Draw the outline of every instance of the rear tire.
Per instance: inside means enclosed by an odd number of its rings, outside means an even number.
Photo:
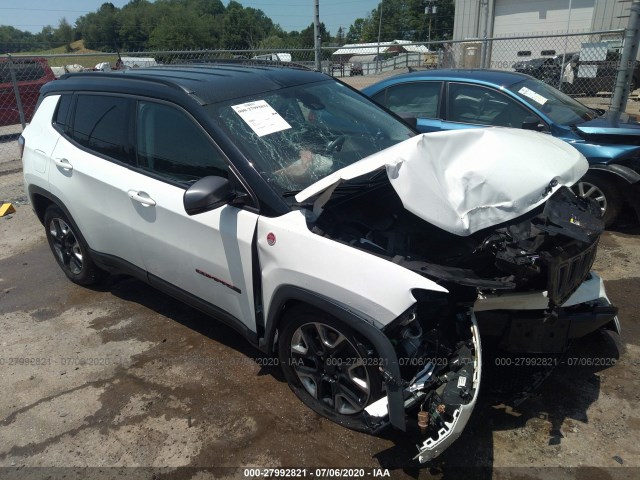
[[[290,309],[283,320],[284,325],[279,334],[278,353],[283,372],[291,389],[303,402],[317,413],[337,423],[358,431],[367,431],[368,427],[364,418],[364,407],[383,396],[381,376],[378,367],[379,358],[363,337],[333,317],[319,310],[306,306],[295,306]]]
[[[54,256],[60,267],[68,278],[75,283],[81,285],[89,285],[94,284],[101,280],[104,272],[95,265],[89,254],[89,249],[80,232],[73,228],[73,224],[57,205],[50,205],[45,212],[44,221],[47,239]]]

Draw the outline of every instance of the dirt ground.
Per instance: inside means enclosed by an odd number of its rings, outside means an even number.
[[[0,478],[150,478],[175,479],[244,478],[244,468],[296,467],[319,468],[364,468],[366,477],[382,476],[374,468],[388,469],[391,478],[607,479],[640,477],[640,317],[635,300],[640,297],[640,228],[630,219],[603,235],[595,268],[603,276],[610,299],[619,307],[623,336],[596,333],[575,343],[564,360],[533,397],[513,409],[497,403],[486,388],[462,437],[432,464],[420,467],[411,463],[417,438],[397,432],[375,437],[353,432],[317,416],[294,397],[277,368],[232,330],[141,283],[126,277],[112,277],[98,288],[84,289],[69,282],[55,263],[45,239],[43,227],[34,216],[23,191],[19,161],[0,161],[0,202],[12,201],[17,213],[0,219],[0,430]]]

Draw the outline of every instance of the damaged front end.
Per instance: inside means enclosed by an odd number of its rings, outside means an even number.
[[[561,141],[518,131],[494,130],[426,135],[398,145],[333,174],[295,197],[300,202],[315,196],[312,213],[306,216],[311,232],[388,260],[444,287],[449,293],[414,290],[415,306],[382,329],[393,345],[400,369],[401,379],[381,369],[385,384],[402,390],[403,407],[420,429],[422,441],[417,457],[421,463],[435,458],[459,436],[469,419],[477,398],[482,373],[480,331],[476,310],[490,323],[496,315],[511,314],[499,334],[523,351],[534,351],[537,347],[526,330],[517,330],[520,309],[525,309],[534,326],[544,331],[540,344],[548,343],[544,335],[554,338],[553,349],[564,350],[572,332],[583,334],[617,320],[602,288],[597,292],[586,292],[600,234],[603,230],[596,205],[573,194],[569,187],[587,171],[585,158]],[[398,396],[380,398],[365,409],[373,430],[388,422],[399,401]],[[503,154],[509,151],[531,151],[538,155],[542,149],[547,155],[535,164]],[[484,164],[477,160],[477,151],[490,151],[491,146],[511,142],[513,149],[504,148]],[[579,297],[580,304],[566,302]],[[573,319],[581,324],[571,326]]]
[[[382,330],[394,346],[401,372],[401,379],[391,378],[384,370],[385,381],[402,387],[405,412],[420,428],[422,441],[417,458],[422,462],[429,461],[446,449],[462,432],[475,405],[481,376],[481,340],[475,309],[480,301],[495,302],[499,311],[484,309],[481,314],[488,323],[509,311],[516,318],[521,318],[519,302],[536,297],[535,327],[546,331],[539,344],[565,349],[571,330],[587,333],[615,319],[616,309],[608,305],[591,306],[588,301],[568,307],[563,306],[589,278],[602,226],[591,203],[574,195],[568,188],[561,188],[543,205],[510,222],[462,237],[435,228],[405,210],[389,186],[380,185],[358,196],[329,202],[311,227],[315,233],[369,252],[435,281],[447,289],[449,293],[414,291],[416,305]],[[501,335],[521,352],[537,348],[536,338],[520,327],[521,322],[511,320],[501,324]],[[386,396],[367,407],[369,422],[374,428],[387,420],[388,402]],[[577,328],[565,320],[569,312],[576,319],[579,311],[582,323]],[[599,292],[588,292],[583,300],[593,301],[604,294]],[[591,308],[597,308],[598,314],[590,315]]]
[[[415,458],[422,463],[435,458],[460,436],[474,408],[479,391],[481,374],[481,347],[478,326],[471,308],[450,303],[451,297],[445,294],[422,291],[414,291],[418,301],[414,307],[383,330],[395,347],[402,379],[390,378],[389,373],[381,369],[385,382],[399,384],[402,388],[403,406],[408,415],[418,426],[422,440]],[[387,396],[366,407],[369,423],[374,426],[381,426],[387,421],[389,410]]]

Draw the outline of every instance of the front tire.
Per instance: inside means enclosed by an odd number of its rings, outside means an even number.
[[[623,199],[615,183],[608,178],[588,172],[585,176],[580,179],[572,188],[576,195],[595,200],[598,204],[602,213],[601,218],[607,228],[611,226],[615,222],[622,207]]]
[[[45,212],[44,222],[47,240],[57,262],[67,277],[76,284],[83,285],[89,285],[97,283],[102,277],[102,272],[93,262],[88,252],[88,248],[79,231],[75,230],[72,223],[61,209],[56,205],[50,205]]]
[[[368,346],[364,338],[331,316],[319,310],[305,306],[295,306],[284,317],[284,328],[280,331],[278,347],[279,360],[285,377],[294,393],[308,406],[317,413],[337,423],[358,431],[367,431],[368,427],[364,419],[364,408],[383,395],[381,377],[378,367],[378,358],[373,347]]]

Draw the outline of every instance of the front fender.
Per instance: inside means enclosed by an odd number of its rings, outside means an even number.
[[[282,285],[295,285],[346,306],[360,316],[371,319],[381,328],[395,319],[416,302],[411,292],[414,288],[447,293],[445,288],[419,274],[389,260],[311,232],[303,211],[293,211],[285,215],[273,218],[261,217],[258,222],[257,243],[262,282],[263,311],[269,312],[276,292]]]

